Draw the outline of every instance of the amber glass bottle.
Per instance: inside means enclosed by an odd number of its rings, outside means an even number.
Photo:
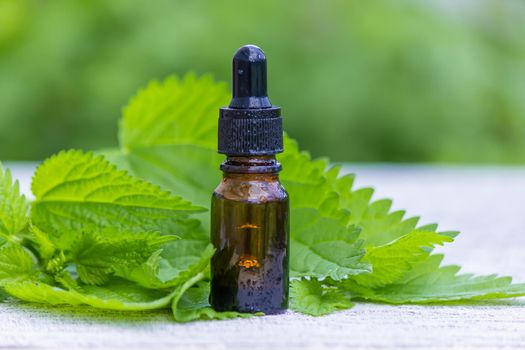
[[[223,179],[213,194],[211,212],[211,240],[216,250],[211,263],[211,288],[210,301],[215,310],[223,311],[260,312],[271,314],[283,312],[288,307],[289,213],[288,195],[280,183],[278,175],[281,168],[275,157],[276,153],[282,152],[282,123],[279,108],[271,105],[266,92],[266,58],[260,49],[252,45],[242,47],[236,52],[233,62],[233,98],[228,108],[221,108],[219,122],[219,152],[228,155],[222,166]]]

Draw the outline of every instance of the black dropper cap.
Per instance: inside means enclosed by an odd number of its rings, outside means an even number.
[[[266,58],[263,52],[259,47],[252,45],[247,45],[238,49],[233,58],[232,70],[233,80],[232,98],[228,107],[220,108],[218,143],[218,152],[232,156],[267,155],[272,155],[283,151],[283,137],[281,111],[279,107],[272,106],[267,94],[267,79]]]

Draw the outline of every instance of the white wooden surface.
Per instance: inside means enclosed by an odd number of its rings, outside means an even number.
[[[503,348],[525,348],[525,298],[466,306],[395,306],[376,304],[360,304],[350,310],[319,318],[308,317],[290,312],[285,315],[216,322],[197,322],[183,325],[172,322],[168,311],[141,313],[102,312],[88,308],[46,307],[30,304],[0,304],[0,348],[94,348],[231,349],[298,348],[305,349],[325,347],[333,348]],[[366,166],[348,168],[358,173],[358,186],[375,185],[379,198],[388,197],[395,198],[394,206],[422,216],[422,222],[440,222],[443,229],[459,229],[463,232],[454,243],[443,249],[447,254],[446,263],[463,264],[465,272],[487,273],[498,272],[515,276],[517,281],[525,282],[525,169],[513,168],[479,168]],[[14,166],[15,176],[21,177],[24,190],[28,192],[31,166]]]

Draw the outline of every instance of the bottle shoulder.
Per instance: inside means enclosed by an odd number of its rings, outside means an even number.
[[[243,179],[235,179],[223,178],[215,190],[213,196],[231,200],[257,202],[280,201],[288,200],[288,193],[278,180],[268,181],[257,179],[251,179],[247,178]]]

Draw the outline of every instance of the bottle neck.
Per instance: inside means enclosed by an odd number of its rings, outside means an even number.
[[[276,159],[274,155],[270,155],[266,156],[227,156],[226,160],[221,164],[220,168],[224,173],[225,176],[237,174],[272,174],[277,175],[281,169],[281,164]]]

